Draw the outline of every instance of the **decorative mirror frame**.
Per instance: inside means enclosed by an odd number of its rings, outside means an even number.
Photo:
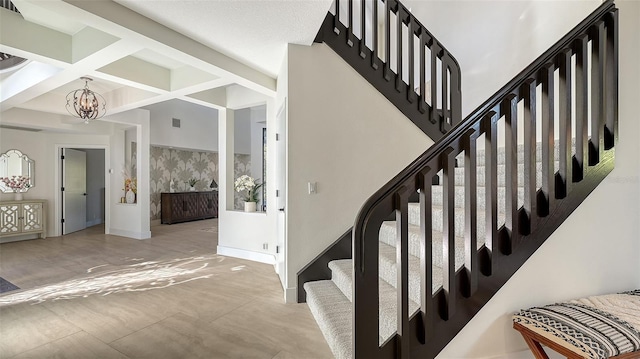
[[[29,183],[30,187],[19,192],[27,192],[29,188],[35,186],[35,161],[31,159],[20,151],[18,150],[12,149],[0,155],[0,177],[9,177],[22,175],[29,177]],[[9,173],[9,160],[22,161],[21,166],[22,167],[26,166],[26,175],[24,169],[22,173]],[[4,183],[5,182],[0,181],[0,191],[7,193],[15,192]]]

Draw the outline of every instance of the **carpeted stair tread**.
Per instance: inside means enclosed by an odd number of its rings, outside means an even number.
[[[329,262],[328,267],[330,268],[332,275],[332,280],[341,291],[348,300],[352,301],[353,263],[352,259],[343,259],[339,260],[334,260]]]
[[[324,336],[336,359],[348,359],[352,358],[352,303],[347,299],[336,285],[330,280],[324,280],[320,281],[307,282],[303,286],[306,292],[306,298],[308,306]]]
[[[382,224],[380,235],[380,242],[385,244],[395,249],[396,232],[395,221],[387,221]],[[436,231],[432,231],[432,240],[433,266],[442,267],[442,254],[442,242],[443,236],[442,232]],[[417,226],[409,225],[409,239],[408,243],[410,256],[420,258],[420,228]],[[464,237],[455,237],[456,259],[456,268],[459,268],[464,262]],[[484,244],[479,241],[478,248],[479,248]]]
[[[379,276],[393,287],[396,287],[397,279],[397,275],[396,248],[379,241]],[[414,302],[419,303],[421,298],[420,291],[420,259],[412,255],[409,255],[409,298]],[[435,293],[442,285],[442,268],[434,265],[432,268],[432,292]]]
[[[432,189],[432,205],[443,206],[444,197],[443,196],[444,187],[441,185],[435,185],[431,187]],[[456,208],[464,208],[465,192],[465,186],[454,186],[454,196]],[[485,192],[486,187],[482,186],[477,186],[477,197],[476,199],[479,210],[486,208],[485,203]],[[497,188],[498,199],[498,203],[505,203],[506,197],[506,190],[504,186]],[[518,187],[518,205],[522,206],[524,202],[524,187]],[[419,203],[410,203],[410,205],[418,206],[419,209]],[[501,210],[503,207],[499,207]]]
[[[342,359],[351,358],[352,314],[352,303],[336,285],[334,281],[326,281],[305,282],[304,287],[307,294],[307,303],[335,357]],[[382,279],[379,282],[379,315],[380,319],[379,336],[379,344],[383,343],[396,333],[397,327],[397,290]],[[416,302],[409,300],[409,311],[412,315],[420,308]],[[341,263],[339,267],[348,263]],[[352,263],[347,266],[353,267]]]
[[[506,147],[498,147],[497,152],[497,163],[500,165],[506,163]],[[524,144],[517,145],[517,153],[518,163],[523,163],[524,159]],[[536,143],[536,162],[542,162],[542,143]],[[477,161],[479,165],[482,161],[482,165],[484,165],[485,152],[484,149],[477,149]],[[559,158],[559,143],[557,139],[554,142],[554,157],[555,159]],[[459,166],[464,163],[464,156],[461,154],[457,156]],[[572,141],[572,154],[576,153],[575,152],[575,137]]]

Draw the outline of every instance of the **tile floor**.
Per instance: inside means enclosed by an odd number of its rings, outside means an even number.
[[[217,219],[179,224],[153,226],[151,240],[136,240],[104,234],[104,227],[98,226],[66,236],[0,244],[0,275],[22,289],[0,294],[0,358],[253,358],[332,358],[331,352],[305,304],[284,304],[282,290],[273,266],[216,255],[217,233]]]

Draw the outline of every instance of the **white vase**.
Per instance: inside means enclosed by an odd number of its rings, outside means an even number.
[[[254,212],[256,211],[256,207],[257,203],[255,202],[244,202],[244,211],[247,212]]]
[[[126,199],[126,203],[130,204],[135,203],[135,194],[130,188],[126,193],[125,197]]]
[[[195,187],[191,186],[193,187],[190,187],[190,191],[196,191]]]
[[[23,200],[23,193],[21,192],[14,192],[14,199],[15,201],[19,201]]]

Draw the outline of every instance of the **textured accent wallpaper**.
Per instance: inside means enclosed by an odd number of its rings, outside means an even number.
[[[213,178],[218,182],[218,152],[181,150],[155,146],[150,146],[150,212],[151,220],[160,219],[161,201],[161,192],[169,192],[170,181],[173,179],[176,191],[189,191],[189,185],[184,183],[191,178],[195,178],[199,180],[194,187],[199,191],[207,191]],[[236,154],[234,162],[234,179],[244,174],[250,174],[250,155],[242,155]],[[243,200],[236,191],[235,193],[234,203],[237,210],[243,208]]]

